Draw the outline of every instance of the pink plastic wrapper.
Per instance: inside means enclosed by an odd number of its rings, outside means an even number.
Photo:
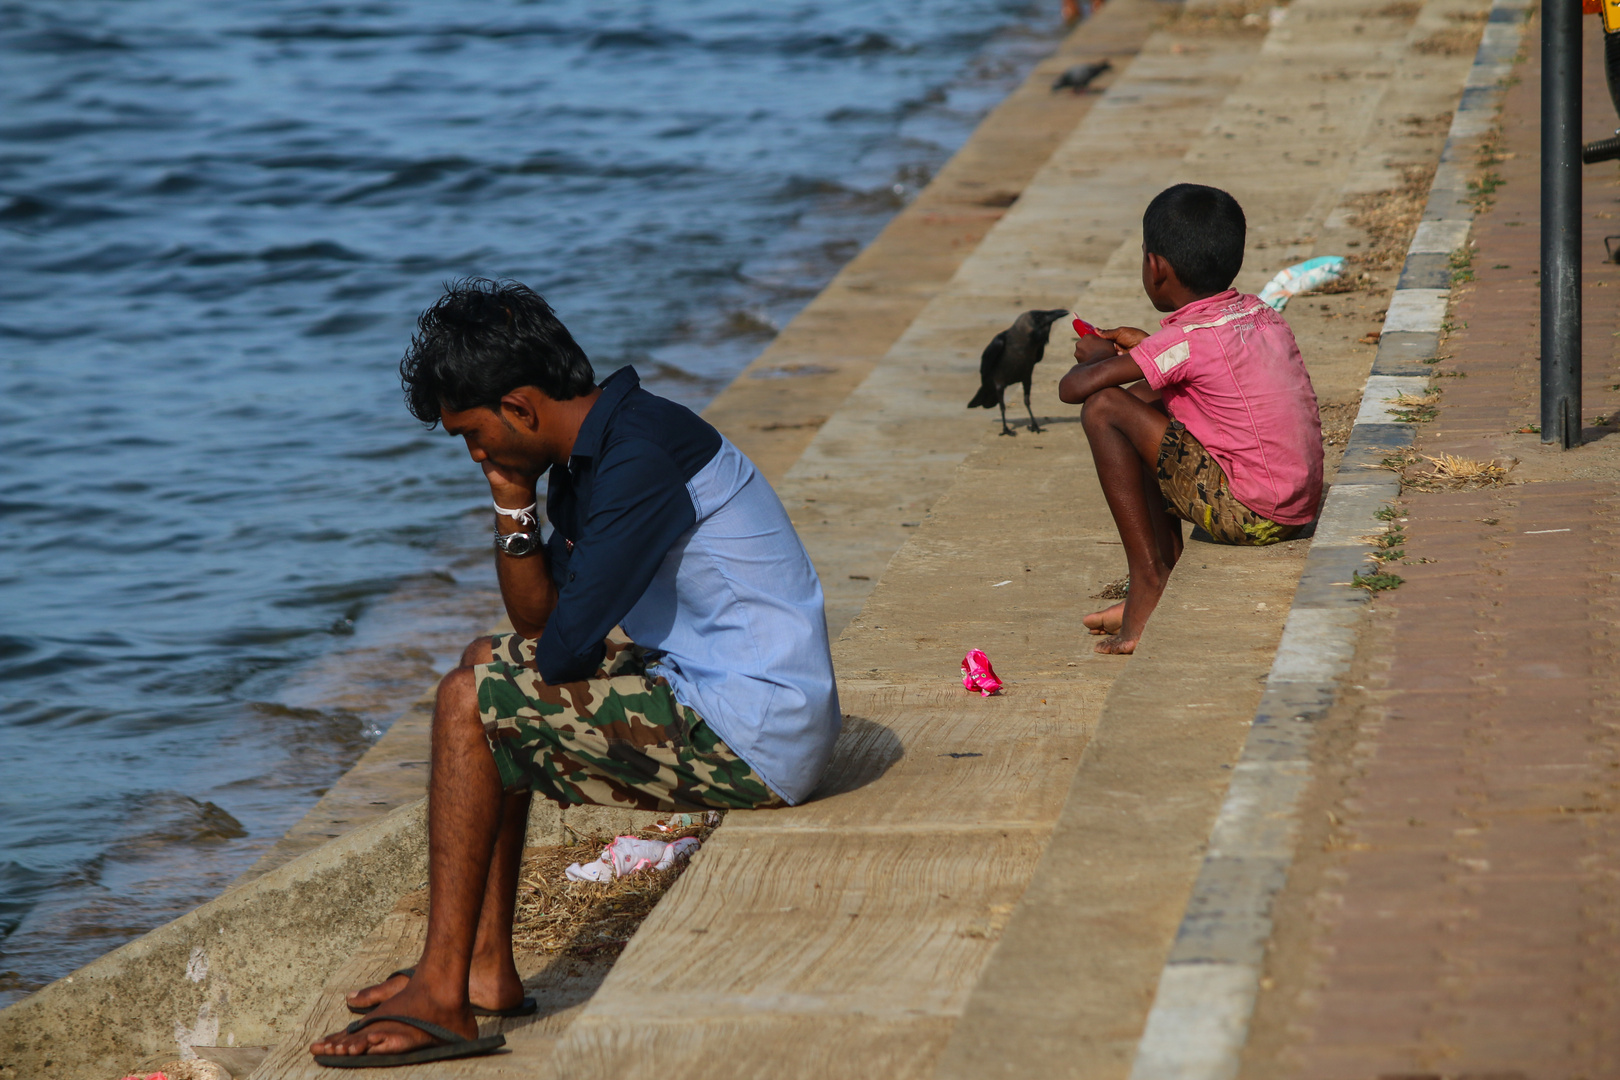
[[[970,691],[977,691],[983,696],[989,696],[1000,692],[1003,686],[1002,682],[993,670],[990,660],[983,651],[975,649],[968,652],[964,658],[961,668],[964,687]]]

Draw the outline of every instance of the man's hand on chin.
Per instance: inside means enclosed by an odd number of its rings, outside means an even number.
[[[491,487],[492,496],[498,504],[511,509],[526,507],[535,501],[538,479],[498,465],[486,459],[480,465]]]

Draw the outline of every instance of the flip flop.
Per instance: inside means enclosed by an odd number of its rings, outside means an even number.
[[[393,1021],[412,1026],[441,1041],[439,1045],[424,1046],[408,1052],[389,1054],[331,1055],[314,1055],[315,1062],[323,1067],[336,1068],[381,1068],[426,1063],[443,1060],[486,1055],[505,1045],[505,1037],[499,1034],[475,1039],[466,1039],[436,1024],[409,1016],[372,1014],[350,1024],[345,1030],[352,1034],[373,1023]]]
[[[471,1005],[474,1016],[493,1018],[516,1018],[533,1015],[538,1011],[537,1001],[532,997],[526,995],[517,1005],[506,1009],[488,1009],[475,1004]],[[368,1015],[380,1006],[375,1005],[363,1007],[347,1005],[349,1012],[358,1015]],[[416,969],[412,967],[394,971],[382,981],[385,982],[397,976],[413,977]]]

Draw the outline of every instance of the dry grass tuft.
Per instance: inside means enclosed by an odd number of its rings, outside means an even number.
[[[1404,265],[1406,253],[1422,216],[1435,170],[1434,164],[1406,166],[1402,171],[1403,178],[1400,186],[1394,189],[1357,196],[1349,201],[1352,224],[1366,231],[1371,242],[1368,248],[1349,256],[1351,264],[1367,271],[1384,271],[1397,269]],[[1347,274],[1344,279],[1346,286],[1341,291],[1351,291],[1360,286],[1355,275]]]
[[[1472,490],[1503,485],[1516,462],[1511,460],[1505,464],[1465,458],[1445,453],[1435,456],[1403,451],[1384,460],[1382,466],[1400,474],[1402,490],[1441,491]],[[1419,467],[1420,461],[1429,463],[1427,468]]]
[[[1438,405],[1440,398],[1439,390],[1432,390],[1420,395],[1404,393],[1397,394],[1389,403],[1397,420],[1406,423],[1423,423],[1435,419],[1439,413]]]
[[[1453,56],[1457,55],[1472,54],[1477,48],[1482,29],[1477,24],[1472,26],[1462,26],[1447,28],[1437,32],[1413,44],[1413,49],[1420,54]]]
[[[1127,598],[1129,586],[1129,576],[1109,582],[1098,592],[1090,595],[1092,599],[1122,600]]]
[[[1504,482],[1510,469],[1494,461],[1480,461],[1443,453],[1437,456],[1422,455],[1423,459],[1431,463],[1430,475],[1437,481],[1456,487],[1473,487],[1496,486]]]
[[[1270,29],[1270,10],[1280,5],[1270,0],[1230,0],[1221,3],[1180,6],[1169,15],[1165,24],[1166,28],[1176,34],[1199,35],[1209,33],[1243,33],[1264,34]]]
[[[1347,444],[1359,407],[1359,402],[1328,402],[1319,404],[1323,446],[1341,446]]]
[[[563,953],[577,957],[615,957],[621,952],[631,936],[685,869],[684,862],[664,871],[644,871],[602,883],[568,881],[565,874],[568,864],[593,862],[613,837],[583,837],[573,843],[532,849],[526,856],[520,875],[514,933],[514,947],[529,953]],[[639,836],[667,841],[693,835],[705,841],[714,832],[711,826],[693,826],[664,833],[653,830],[642,831]]]

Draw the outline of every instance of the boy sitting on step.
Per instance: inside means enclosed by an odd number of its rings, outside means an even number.
[[[1317,400],[1295,339],[1285,320],[1262,301],[1229,287],[1243,264],[1246,225],[1242,209],[1229,193],[1202,185],[1178,184],[1157,195],[1144,213],[1142,281],[1154,308],[1168,314],[1155,334],[1127,326],[1080,337],[1074,349],[1077,365],[1060,381],[1059,396],[1066,403],[1083,405],[1082,419],[1102,488],[1125,549],[1130,577],[1128,599],[1083,619],[1094,635],[1105,635],[1096,652],[1132,653],[1182,551],[1181,519],[1202,527],[1217,544],[1266,545],[1297,538],[1316,517],[1323,490],[1323,458]]]

